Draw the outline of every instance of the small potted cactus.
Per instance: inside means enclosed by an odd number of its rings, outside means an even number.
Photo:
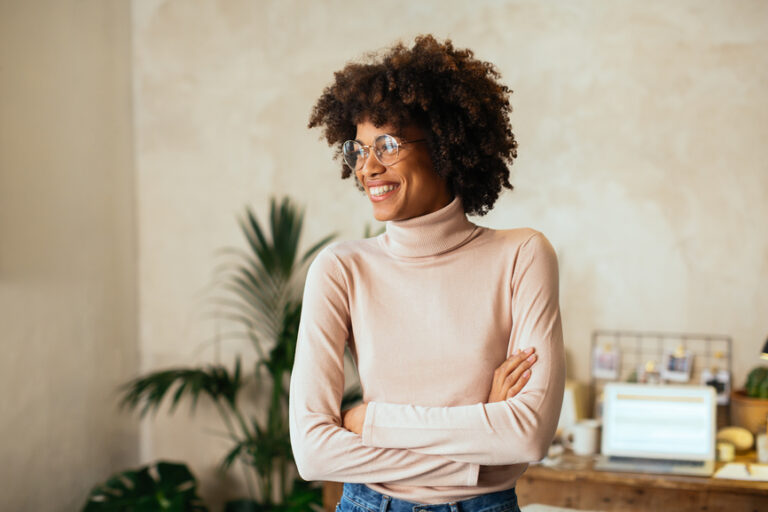
[[[768,418],[768,367],[762,366],[752,369],[748,375],[744,389],[732,391],[731,399],[731,421],[733,425],[744,427],[754,433],[765,431]]]
[[[746,383],[746,392],[749,397],[753,398],[768,399],[768,367],[763,366],[754,368],[749,374]]]

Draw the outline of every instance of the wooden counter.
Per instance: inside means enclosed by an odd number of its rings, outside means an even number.
[[[596,471],[592,467],[595,458],[566,454],[559,466],[531,465],[516,484],[520,504],[537,503],[587,510],[632,512],[637,511],[672,511],[676,512],[731,511],[768,511],[768,482],[757,482],[706,477]],[[755,462],[754,452],[735,460]],[[716,470],[724,464],[716,463]]]

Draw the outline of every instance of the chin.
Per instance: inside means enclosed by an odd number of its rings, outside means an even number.
[[[377,221],[384,222],[390,220],[392,220],[392,215],[386,212],[377,212],[375,208],[374,211],[374,217]]]
[[[374,218],[378,221],[383,222],[396,219],[401,211],[397,204],[380,204],[372,203],[373,212]],[[393,203],[390,201],[385,201],[385,203]]]

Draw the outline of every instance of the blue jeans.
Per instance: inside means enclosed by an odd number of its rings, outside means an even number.
[[[341,499],[336,508],[336,512],[481,512],[520,512],[514,487],[506,490],[484,494],[465,500],[428,505],[422,505],[418,503],[395,498],[378,492],[361,483],[344,483]]]

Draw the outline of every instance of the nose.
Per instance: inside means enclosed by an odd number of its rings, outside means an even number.
[[[368,181],[366,177],[377,175],[385,170],[384,165],[380,162],[373,153],[373,148],[369,152],[368,156],[362,167],[358,172],[360,176],[359,179],[362,182]]]

